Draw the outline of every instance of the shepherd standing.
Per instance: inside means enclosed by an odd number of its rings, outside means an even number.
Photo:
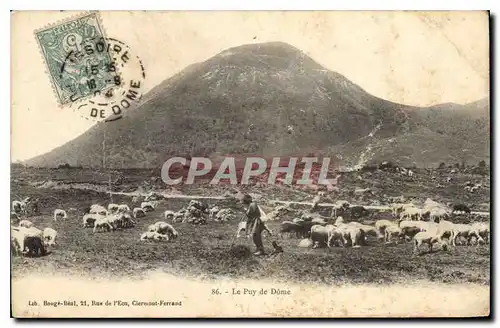
[[[264,224],[261,219],[261,213],[257,203],[255,203],[250,195],[246,194],[242,199],[242,203],[246,206],[248,206],[246,213],[246,217],[247,217],[245,233],[248,235],[251,230],[252,239],[256,247],[256,252],[253,254],[257,256],[264,255],[265,253],[262,240],[262,232],[266,229]]]

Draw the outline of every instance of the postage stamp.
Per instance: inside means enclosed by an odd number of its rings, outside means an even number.
[[[100,81],[101,86],[109,82],[111,77],[104,74],[106,73],[112,73],[112,85],[104,89],[94,88],[92,94],[84,99],[69,104],[69,107],[77,111],[82,117],[99,122],[104,121],[114,121],[121,118],[124,111],[138,104],[142,97],[146,73],[141,59],[131,51],[129,46],[122,41],[112,38],[102,38],[95,44],[106,44],[106,50],[111,60],[105,67],[103,74],[99,74],[99,69],[94,67],[96,74],[90,73],[88,81]],[[65,66],[69,60],[62,64]],[[94,86],[98,82],[94,82]]]
[[[113,61],[107,49],[104,32],[97,13],[90,14],[43,29],[36,32],[36,37],[43,54],[53,86],[55,90],[60,104],[67,104],[92,95],[97,91],[103,91],[119,83],[113,64]]]
[[[35,33],[45,61],[59,104],[75,109],[82,117],[96,121],[106,120],[111,121],[120,118],[123,110],[130,107],[141,99],[145,75],[144,65],[138,56],[134,55],[128,46],[123,41],[106,37],[98,13],[94,12],[40,30]]]

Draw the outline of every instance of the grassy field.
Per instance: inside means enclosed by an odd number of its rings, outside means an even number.
[[[356,249],[349,248],[315,249],[298,247],[299,239],[277,235],[264,237],[264,246],[271,252],[271,241],[276,240],[284,247],[284,253],[258,257],[235,251],[242,245],[254,250],[250,239],[234,239],[237,221],[224,224],[213,222],[200,226],[194,226],[187,223],[178,223],[174,225],[181,235],[174,242],[139,242],[140,235],[148,225],[163,219],[164,209],[177,210],[188,204],[189,200],[181,199],[166,199],[156,211],[147,213],[134,228],[105,233],[92,233],[92,229],[83,229],[81,222],[83,209],[94,203],[106,204],[110,202],[109,194],[88,190],[71,189],[59,190],[37,188],[29,183],[44,181],[57,181],[99,184],[105,185],[109,180],[109,175],[88,170],[23,170],[13,169],[11,181],[12,199],[29,196],[40,198],[40,215],[28,218],[39,228],[52,227],[58,231],[58,245],[52,248],[47,256],[39,258],[12,258],[12,277],[18,277],[30,272],[63,272],[84,274],[90,277],[140,276],[153,269],[188,277],[215,277],[222,276],[248,278],[267,278],[282,282],[311,282],[329,284],[353,284],[376,283],[384,284],[413,281],[430,281],[448,283],[475,283],[488,285],[490,281],[490,245],[472,246],[459,246],[446,252],[440,251],[418,255],[413,255],[413,244],[395,245],[386,245],[375,240],[369,240],[368,246]],[[389,196],[417,196],[424,201],[426,197],[445,202],[465,202],[474,206],[476,210],[489,210],[489,177],[471,176],[456,176],[453,183],[441,188],[437,187],[447,176],[442,174],[433,179],[431,175],[417,174],[418,178],[412,179],[385,172],[375,172],[370,174],[362,174],[361,179],[355,174],[348,175],[340,181],[340,196],[329,196],[332,201],[343,199],[356,203],[384,203]],[[112,179],[123,179],[119,187],[125,190],[135,190],[140,187],[146,190],[159,184],[153,171],[115,172]],[[264,194],[265,198],[288,200],[312,199],[313,195],[276,186],[268,188],[253,188],[248,191]],[[220,195],[225,187],[210,188],[205,185],[176,187],[179,192],[190,194]],[[73,206],[78,210],[78,214],[56,222],[51,219],[54,208],[68,209]],[[484,187],[478,193],[469,195],[463,191],[462,182],[471,180],[483,183]],[[375,189],[373,196],[357,199],[351,194],[354,187],[368,187]],[[128,203],[132,208],[131,197],[114,195],[112,201],[116,203]],[[225,206],[230,206],[239,211],[243,207],[229,201],[208,201]],[[278,232],[280,221],[267,223],[274,232]],[[479,217],[460,217],[455,219],[465,222],[479,220]],[[387,217],[387,214],[372,213],[369,220]]]

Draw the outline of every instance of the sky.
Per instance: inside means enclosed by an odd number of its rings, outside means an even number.
[[[106,35],[125,42],[143,62],[146,74],[143,90],[147,91],[192,63],[203,61],[228,48],[244,44],[278,41],[286,42],[303,51],[326,68],[340,73],[373,95],[398,103],[419,106],[427,106],[445,102],[468,103],[489,96],[489,37],[488,16],[486,12],[373,12],[305,11],[301,12],[267,11],[184,12],[104,11],[100,15]],[[14,12],[11,16],[11,161],[23,160],[42,154],[71,140],[84,132],[95,123],[85,119],[68,107],[59,107],[39,48],[34,36],[36,30],[80,14],[79,12],[28,12]]]

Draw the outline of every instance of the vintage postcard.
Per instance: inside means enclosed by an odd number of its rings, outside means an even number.
[[[491,244],[490,233],[490,139],[489,12],[483,11],[93,11],[15,11],[11,13],[11,315],[16,318],[359,318],[484,317],[490,315]]]

